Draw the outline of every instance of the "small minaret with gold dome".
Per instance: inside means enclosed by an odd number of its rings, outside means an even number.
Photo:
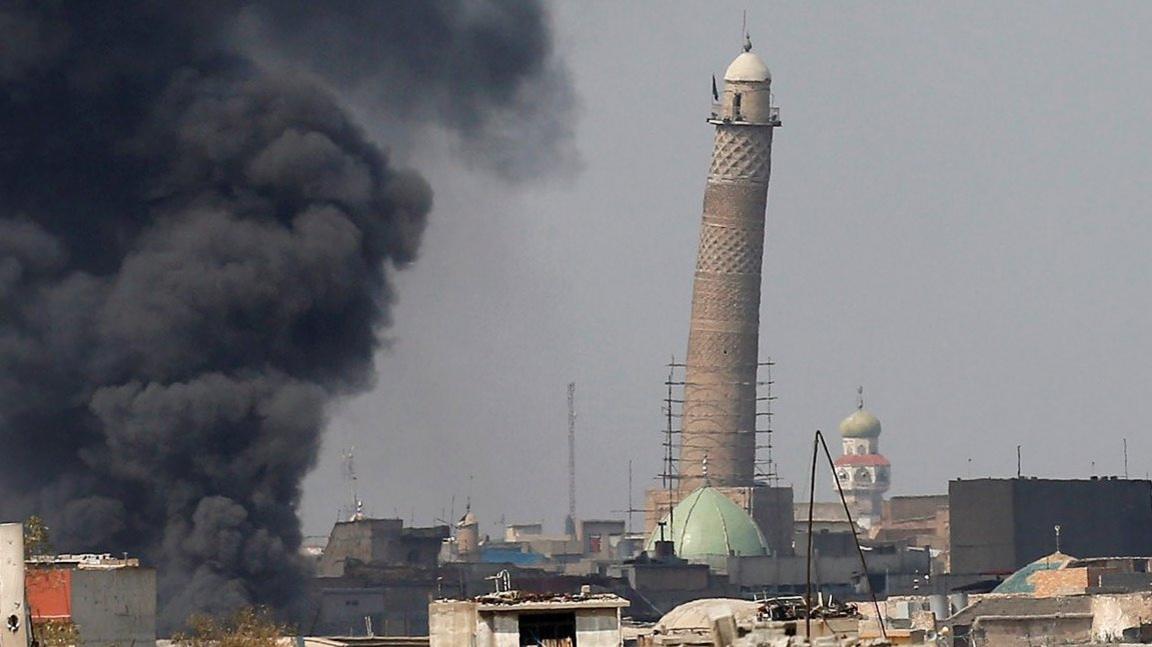
[[[862,386],[858,390],[858,409],[840,423],[839,428],[843,441],[843,455],[835,461],[836,473],[854,517],[862,527],[869,528],[880,521],[882,515],[884,495],[890,487],[890,462],[879,452],[880,421],[870,412],[864,408],[863,391]]]

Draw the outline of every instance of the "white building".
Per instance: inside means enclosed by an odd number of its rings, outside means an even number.
[[[883,511],[883,498],[890,486],[890,463],[879,451],[880,422],[873,414],[864,408],[861,394],[857,410],[841,422],[839,428],[843,441],[843,455],[835,461],[837,475],[854,518],[861,526],[868,528],[880,521]]]
[[[438,600],[431,603],[429,609],[430,647],[458,647],[465,644],[474,647],[518,647],[526,645],[549,647],[620,647],[624,644],[621,623],[621,609],[630,605],[628,601],[615,595],[583,593],[575,596],[542,596],[506,591],[470,600]]]

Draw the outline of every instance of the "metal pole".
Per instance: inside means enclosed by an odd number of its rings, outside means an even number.
[[[1126,480],[1129,478],[1128,463],[1127,440],[1125,437],[1123,440],[1123,461],[1124,477]]]
[[[813,444],[813,452],[811,464],[808,515],[807,526],[806,584],[805,607],[805,638],[810,642],[812,586],[813,533],[814,495],[816,472],[816,466],[821,432],[817,429]]]
[[[821,432],[817,430],[817,441],[822,446],[834,479],[840,499],[850,526],[861,564],[865,579],[867,583],[871,599],[876,613],[883,639],[888,640],[883,616],[880,610],[874,588],[872,587],[865,556],[860,543],[855,523],[853,519],[838,477],[835,470],[835,465],[827,445]]]
[[[875,591],[871,584],[866,560],[851,512],[835,469],[835,464],[821,431],[817,429],[813,443],[813,454],[811,466],[807,533],[808,533],[806,564],[805,626],[806,638],[810,640],[811,617],[813,541],[813,529],[814,493],[817,456],[822,447],[832,472],[834,481],[851,530],[860,560],[861,565],[883,638],[887,640],[886,628]]]
[[[575,439],[576,427],[575,396],[576,384],[573,382],[568,384],[568,476],[569,500],[568,521],[571,526],[568,530],[575,536],[576,514],[576,478]]]

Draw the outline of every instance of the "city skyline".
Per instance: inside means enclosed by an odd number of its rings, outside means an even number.
[[[869,406],[885,424],[885,453],[895,466],[891,495],[944,491],[948,476],[1014,475],[1019,443],[1025,474],[1072,477],[1121,472],[1125,437],[1133,476],[1145,475],[1147,444],[1137,432],[1152,410],[1141,396],[1152,372],[1141,360],[1149,344],[1140,333],[1152,322],[1141,298],[1151,270],[1144,256],[1148,133],[1136,126],[1149,99],[1143,61],[1152,52],[1136,30],[1143,7],[1059,7],[1040,13],[1025,7],[900,7],[873,4],[849,7],[775,6],[750,11],[747,29],[771,70],[783,125],[777,133],[764,266],[761,355],[776,360],[776,457],[784,483],[805,484],[806,450],[816,427],[829,433],[854,407],[856,385],[865,385]],[[569,62],[582,107],[575,128],[582,170],[542,185],[505,184],[454,160],[448,144],[414,150],[408,160],[427,174],[438,192],[422,257],[400,278],[391,347],[378,355],[378,388],[335,409],[319,467],[306,483],[303,513],[307,533],[323,531],[345,499],[338,458],[343,448],[356,445],[368,512],[429,522],[470,497],[482,522],[542,519],[557,529],[565,509],[565,385],[578,382],[578,509],[583,516],[608,516],[625,507],[626,463],[634,461],[634,504],[659,470],[663,364],[685,352],[699,211],[710,147],[709,83],[739,51],[740,6],[728,3],[706,13],[695,7],[592,4],[583,10],[554,5],[559,54]]]

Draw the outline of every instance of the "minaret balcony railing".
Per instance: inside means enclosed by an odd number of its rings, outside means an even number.
[[[762,122],[753,121],[746,119],[744,115],[737,113],[734,118],[722,117],[723,111],[723,105],[717,102],[713,102],[710,117],[706,122],[716,125],[747,125],[770,126],[776,127],[781,126],[779,107],[774,106],[769,108],[769,112],[767,120]]]

